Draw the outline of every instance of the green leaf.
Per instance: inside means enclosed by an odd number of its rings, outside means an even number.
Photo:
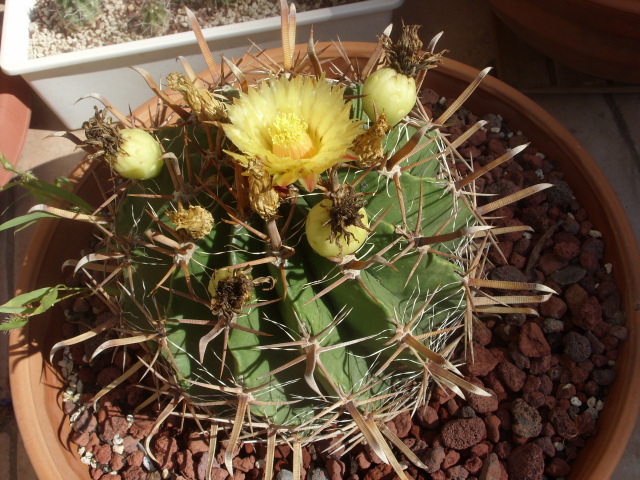
[[[34,311],[31,315],[36,315],[45,312],[50,308],[57,303],[58,299],[58,294],[59,292],[57,288],[53,288],[44,294],[40,299],[40,304]]]
[[[0,331],[6,331],[18,328],[25,326],[28,322],[28,318],[19,316],[10,316],[9,319],[0,323]]]
[[[24,326],[28,321],[30,317],[41,314],[47,311],[56,304],[63,300],[86,290],[82,288],[70,288],[64,285],[60,284],[52,287],[45,287],[21,294],[11,299],[0,307],[0,313],[11,315],[9,320],[4,323],[0,324],[0,330],[8,330]],[[71,294],[60,297],[60,292],[71,291]]]
[[[35,302],[39,302],[52,291],[57,291],[61,286],[60,285],[53,287],[45,287],[21,294],[11,299],[4,304],[0,306],[0,313],[18,313],[18,310],[25,309],[28,305],[30,309],[32,304]]]
[[[61,185],[52,184],[39,180],[29,181],[21,185],[35,198],[42,203],[62,203],[71,207],[75,207],[82,213],[92,213],[95,209],[83,199],[68,189],[69,187],[59,186],[69,182],[65,179],[60,178],[55,181]]]
[[[10,172],[14,173],[18,173],[15,168],[8,160],[5,155],[1,152],[0,153],[0,164],[2,168]]]
[[[59,218],[52,214],[45,212],[33,212],[11,219],[4,223],[0,224],[0,231],[10,229],[21,225],[28,226],[43,218]]]
[[[92,206],[79,196],[73,193],[71,183],[64,177],[56,178],[53,184],[39,179],[31,172],[25,172],[17,169],[11,165],[4,155],[0,152],[0,164],[2,168],[18,176],[18,179],[8,183],[4,186],[0,188],[0,191],[4,191],[14,187],[20,186],[27,190],[31,196],[35,198],[39,203],[62,203],[70,207],[75,207],[84,213],[90,213],[94,210]]]

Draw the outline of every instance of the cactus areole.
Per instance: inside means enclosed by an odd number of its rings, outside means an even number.
[[[373,123],[363,109],[362,84],[400,63],[413,74],[424,70],[424,54],[390,49],[390,39],[383,39],[387,53],[367,70],[348,62],[331,75],[321,70],[313,49],[305,56],[293,57],[292,13],[283,1],[284,59],[282,66],[265,57],[260,63],[270,72],[252,83],[234,64],[229,75],[208,83],[180,73],[170,75],[174,97],[159,91],[149,78],[172,121],[159,117],[147,128],[162,144],[129,151],[126,166],[111,160],[122,144],[153,136],[133,131],[132,118],[119,115],[126,129],[115,132],[103,112],[86,122],[87,140],[75,139],[95,160],[102,158],[131,181],[114,178],[100,211],[39,208],[52,214],[96,223],[97,251],[76,262],[88,284],[119,316],[112,335],[96,352],[139,342],[144,347],[132,368],[147,368],[167,386],[157,394],[167,407],[164,415],[189,415],[226,432],[225,466],[231,472],[233,451],[242,441],[267,442],[271,461],[275,443],[293,443],[295,462],[300,460],[298,446],[317,440],[339,436],[365,442],[404,479],[404,474],[386,442],[399,444],[384,423],[402,411],[413,411],[426,402],[434,383],[458,392],[488,393],[463,379],[456,365],[471,337],[475,316],[509,311],[509,297],[498,293],[503,290],[537,290],[543,293],[515,297],[521,304],[542,301],[550,293],[544,286],[483,279],[482,267],[493,233],[482,217],[504,202],[475,208],[474,173],[457,174],[455,149],[465,138],[446,142],[432,126],[445,124],[453,112],[434,120],[419,112]],[[152,159],[149,173],[124,174],[146,158]],[[416,47],[415,27],[404,27],[404,45]],[[496,166],[523,150],[519,146],[494,161]],[[501,201],[515,201],[542,186]],[[477,295],[481,288],[493,288],[492,295]],[[513,311],[532,314],[533,310],[515,306]],[[54,353],[75,340],[55,345]],[[465,136],[484,127],[480,121]]]

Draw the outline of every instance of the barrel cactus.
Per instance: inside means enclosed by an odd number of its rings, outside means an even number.
[[[134,14],[130,21],[130,25],[142,34],[146,36],[158,36],[163,34],[169,26],[171,18],[170,6],[168,1],[163,0],[146,0]]]
[[[73,31],[92,24],[101,12],[102,8],[102,4],[101,0],[55,0],[55,6],[58,17],[66,29]]]
[[[420,462],[384,424],[400,412],[413,411],[427,400],[433,384],[485,396],[489,393],[465,381],[457,366],[471,340],[477,315],[534,311],[510,304],[542,301],[551,293],[542,285],[487,280],[482,273],[494,235],[527,227],[492,228],[483,217],[501,206],[547,187],[543,184],[477,208],[473,181],[490,168],[518,154],[525,146],[512,149],[488,167],[462,176],[455,170],[456,148],[482,126],[482,122],[452,142],[437,132],[460,104],[455,103],[437,119],[430,119],[414,97],[411,113],[390,123],[376,105],[388,104],[383,83],[361,92],[372,73],[401,62],[412,83],[420,85],[440,56],[422,52],[415,28],[407,29],[396,44],[387,35],[366,65],[342,57],[324,72],[311,41],[306,55],[294,55],[295,11],[283,2],[283,60],[279,63],[266,56],[244,70],[224,58],[226,75],[214,70],[209,84],[188,73],[167,75],[164,90],[146,77],[168,117],[158,115],[148,132],[158,140],[147,160],[123,146],[133,141],[134,118],[118,114],[120,125],[112,124],[102,111],[85,124],[86,140],[64,134],[88,151],[93,162],[103,158],[119,174],[99,211],[70,211],[39,205],[34,212],[96,223],[100,242],[95,251],[74,263],[77,274],[84,273],[88,285],[118,313],[117,319],[55,346],[53,352],[109,329],[114,333],[94,354],[136,343],[144,345],[139,359],[112,387],[140,368],[149,368],[167,385],[159,394],[167,406],[156,421],[159,426],[169,415],[188,415],[211,425],[211,433],[225,431],[224,464],[231,473],[234,448],[243,442],[267,442],[266,478],[270,478],[277,443],[293,445],[294,470],[300,471],[302,445],[338,437],[366,443],[404,479],[405,475],[389,444],[400,449],[420,466]],[[508,295],[526,289],[531,294]],[[158,170],[158,157],[166,164]]]

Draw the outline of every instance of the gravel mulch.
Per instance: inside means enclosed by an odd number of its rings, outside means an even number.
[[[39,58],[52,55],[138,40],[155,36],[140,19],[138,15],[142,5],[150,0],[102,0],[102,12],[94,22],[86,28],[75,31],[66,27],[56,12],[55,0],[38,0],[31,13],[29,58]],[[164,0],[170,13],[166,26],[160,34],[169,34],[190,31],[190,27],[184,8],[186,6],[193,11],[201,27],[205,28],[276,16],[280,15],[280,0]],[[358,2],[363,0],[296,0],[295,5],[298,12]]]

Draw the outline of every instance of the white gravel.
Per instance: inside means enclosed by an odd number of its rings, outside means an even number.
[[[140,33],[139,22],[135,17],[143,0],[102,0],[102,12],[92,26],[73,33],[66,31],[55,11],[55,0],[38,0],[31,14],[29,58],[36,58],[74,51],[137,40],[151,36]],[[184,8],[185,5],[193,11],[198,19],[201,28],[211,27],[279,15],[279,0],[164,0],[168,6],[171,14],[165,34],[181,32],[190,30]],[[325,7],[357,2],[363,0],[294,0],[298,12]]]

